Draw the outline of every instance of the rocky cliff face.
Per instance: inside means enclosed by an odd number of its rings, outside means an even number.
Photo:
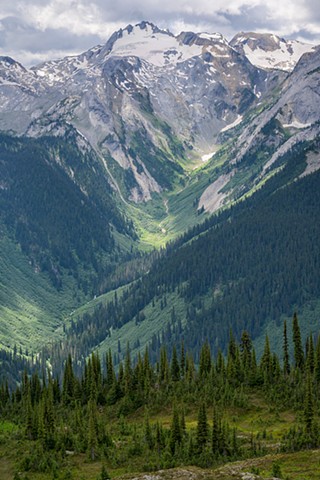
[[[228,175],[221,178],[205,190],[199,202],[199,209],[202,205],[207,211],[215,211],[224,204],[247,193],[250,189],[254,188],[281,168],[290,160],[290,153],[300,145],[315,145],[315,157],[304,165],[307,173],[319,167],[317,142],[320,134],[320,111],[318,107],[320,92],[320,51],[319,47],[310,52],[305,54],[300,60],[293,71],[283,83],[279,92],[275,95],[271,96],[265,104],[262,112],[250,118],[250,121],[243,125],[242,129],[237,128],[236,139],[230,147]],[[246,172],[250,172],[245,183],[236,180],[242,176]],[[218,200],[212,203],[213,198]],[[313,168],[309,167],[311,161]]]

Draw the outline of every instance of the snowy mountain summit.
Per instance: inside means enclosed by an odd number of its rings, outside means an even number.
[[[206,52],[213,53],[219,56],[225,47],[229,47],[227,40],[221,34],[212,34],[187,32],[183,32],[177,36],[175,36],[167,30],[162,30],[150,22],[144,21],[134,26],[129,25],[124,29],[119,30],[113,34],[101,52],[101,57],[106,55],[124,57],[136,56],[156,66],[161,67],[168,65],[175,65],[206,53]]]
[[[313,45],[304,43],[294,40],[286,40],[273,34],[264,33],[264,34],[251,32],[247,33],[241,32],[234,37],[230,43],[231,46],[246,56],[252,64],[260,68],[269,69],[277,69],[291,72],[301,56],[305,53],[313,51],[316,47]]]
[[[316,61],[305,57],[316,55],[315,47],[294,41],[287,41],[271,34],[239,33],[230,43],[220,33],[203,33],[185,32],[175,35],[149,22],[144,21],[136,25],[130,25],[114,33],[104,45],[98,45],[78,55],[46,62],[28,70],[8,57],[0,57],[0,130],[35,137],[47,135],[65,137],[72,129],[79,148],[93,148],[104,165],[107,175],[115,189],[128,199],[137,202],[150,200],[153,195],[172,188],[174,184],[184,180],[183,164],[197,164],[199,160],[210,158],[220,143],[232,136],[234,129],[245,127],[247,113],[254,110],[265,99],[269,101],[271,93],[296,71],[294,65]],[[298,108],[284,102],[278,116],[283,125],[307,125],[318,119],[318,108],[310,118],[311,106],[318,104],[308,93],[305,103]],[[108,166],[109,161],[117,171],[121,182],[114,179]],[[239,151],[243,152],[245,143],[252,145],[246,135]],[[299,59],[305,52],[312,52],[304,56],[305,61]],[[311,80],[308,75],[306,85]]]

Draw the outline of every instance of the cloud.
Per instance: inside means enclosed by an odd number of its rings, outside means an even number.
[[[51,58],[79,53],[99,43],[104,43],[114,31],[131,23],[136,23],[142,20],[149,20],[163,28],[168,28],[175,33],[185,30],[219,32],[230,38],[240,31],[268,31],[289,38],[298,38],[320,43],[320,12],[317,0],[267,0],[216,0],[157,0],[88,0],[16,0],[0,5],[0,54],[12,56],[26,65]]]

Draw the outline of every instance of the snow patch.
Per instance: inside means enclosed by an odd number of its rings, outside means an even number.
[[[296,41],[287,41],[289,42],[280,41],[278,49],[271,51],[266,51],[258,46],[252,50],[248,44],[243,45],[244,53],[251,63],[259,68],[270,69],[274,68],[290,72],[292,71],[298,61],[303,54],[307,52],[311,52],[315,47],[314,45],[306,44]]]
[[[203,155],[202,156],[201,158],[202,162],[206,162],[212,158],[216,153],[216,151]]]
[[[300,129],[307,128],[311,126],[311,123],[304,124],[296,120],[289,124],[283,124],[282,126],[285,128],[293,128]]]
[[[221,131],[222,132],[224,132],[230,130],[232,128],[233,128],[238,125],[242,122],[243,118],[241,115],[238,115],[237,119],[232,123],[224,127]]]

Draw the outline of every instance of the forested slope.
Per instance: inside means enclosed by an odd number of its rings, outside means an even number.
[[[114,300],[98,307],[94,313],[85,315],[73,320],[68,332],[68,345],[76,345],[76,355],[85,354],[102,342],[105,347],[110,346],[116,333],[125,346],[126,325],[133,321],[138,325],[142,325],[163,310],[163,324],[158,324],[150,341],[155,355],[163,341],[170,345],[183,337],[187,347],[195,352],[199,352],[199,345],[207,338],[215,352],[217,344],[224,349],[231,327],[237,337],[243,329],[248,329],[255,339],[271,321],[280,323],[282,315],[291,315],[294,310],[320,298],[319,264],[320,248],[318,240],[320,233],[319,211],[320,207],[320,173],[315,173],[292,181],[305,167],[306,147],[300,146],[298,151],[292,152],[290,163],[253,196],[206,222],[205,227],[198,227],[174,244],[169,245],[152,267],[150,271],[121,294],[121,301],[115,296]]]

